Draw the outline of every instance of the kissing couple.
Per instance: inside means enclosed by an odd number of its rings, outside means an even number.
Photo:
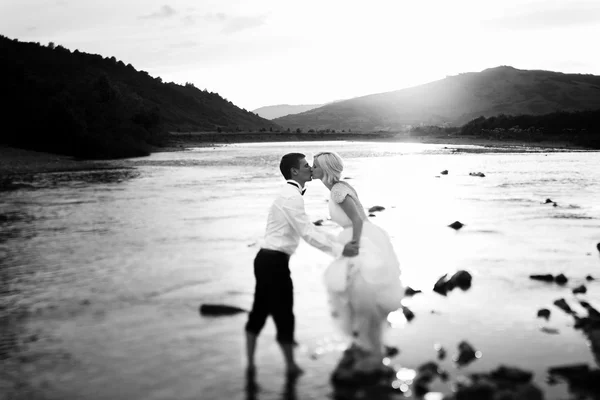
[[[400,308],[404,290],[400,278],[399,262],[387,232],[370,221],[355,189],[340,177],[344,167],[342,158],[336,152],[321,152],[314,155],[312,167],[302,153],[290,153],[283,156],[280,163],[280,171],[286,181],[271,205],[268,216],[265,235],[259,251],[254,260],[254,273],[256,281],[253,305],[245,327],[246,340],[247,372],[254,374],[257,339],[269,315],[273,318],[276,328],[276,339],[282,350],[288,376],[298,376],[303,372],[294,358],[295,332],[295,317],[293,311],[293,285],[289,268],[289,260],[298,246],[301,238],[311,245],[333,256],[334,260],[326,269],[323,277],[328,296],[331,316],[339,330],[348,339],[349,349],[354,353],[352,369],[365,373],[376,373],[385,369],[383,362],[384,352],[383,335],[389,313]],[[330,190],[329,209],[331,220],[343,228],[337,237],[316,227],[309,219],[305,211],[303,196],[306,183],[317,178]]]

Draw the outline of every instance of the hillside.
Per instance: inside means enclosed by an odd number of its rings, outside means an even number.
[[[2,129],[0,143],[29,149],[59,153],[88,158],[120,157],[147,154],[151,144],[159,144],[166,131],[266,130],[279,128],[276,124],[238,107],[217,94],[201,90],[190,84],[163,83],[160,77],[152,77],[145,71],[138,71],[132,66],[114,58],[68,50],[61,46],[43,46],[38,43],[26,43],[0,36],[0,88],[5,99],[9,99],[2,111]]]
[[[462,125],[473,119],[481,116],[488,117],[501,114],[514,115],[524,114],[539,115],[559,111],[571,111],[600,108],[600,76],[577,74],[565,74],[557,72],[533,70],[519,70],[507,65],[478,72],[465,73],[411,88],[360,97],[331,104],[299,114],[278,118],[272,121],[286,128],[295,129],[348,129],[364,131],[387,131],[402,130],[411,125]]]
[[[271,120],[277,118],[285,116],[292,114],[296,114],[311,110],[323,106],[323,104],[301,105],[296,105],[280,104],[282,105],[277,105],[261,107],[257,109],[253,110],[253,112],[263,118]]]

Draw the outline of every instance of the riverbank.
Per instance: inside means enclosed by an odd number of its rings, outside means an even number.
[[[297,133],[247,132],[226,133],[210,132],[189,132],[183,133],[171,132],[171,141],[164,147],[156,151],[177,151],[189,148],[238,143],[269,142],[323,141],[378,142],[438,144],[457,145],[461,146],[468,145],[482,146],[488,148],[506,148],[512,151],[530,151],[536,149],[568,151],[572,150],[577,151],[594,150],[559,140],[549,140],[534,142],[480,138],[444,134],[436,135],[416,135],[409,133],[387,132],[355,133]]]
[[[87,170],[108,169],[112,169],[120,166],[121,161],[117,160],[107,160],[103,161],[93,160],[78,160],[73,157],[69,156],[23,149],[5,146],[0,146],[0,179],[16,175],[23,175],[47,172],[86,171]]]
[[[269,142],[333,141],[364,142],[377,142],[439,144],[451,146],[460,146],[471,145],[485,147],[473,151],[480,152],[520,152],[543,151],[594,151],[580,146],[576,146],[563,141],[545,141],[532,143],[520,141],[506,141],[450,135],[436,135],[418,136],[405,133],[389,133],[385,132],[375,133],[276,133],[266,132],[262,133],[246,132],[233,133],[201,132],[177,133],[173,132],[169,141],[162,147],[154,147],[152,152],[162,152],[181,151],[192,148],[217,146],[238,143]],[[6,179],[12,176],[27,175],[39,173],[96,170],[104,169],[125,168],[129,165],[126,160],[79,160],[69,156],[15,148],[0,145],[0,179]],[[456,149],[456,151],[467,151],[464,149]]]

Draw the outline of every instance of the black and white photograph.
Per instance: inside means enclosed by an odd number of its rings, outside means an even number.
[[[249,0],[1,0],[0,9],[0,400],[600,400],[600,3],[596,0],[372,0]]]

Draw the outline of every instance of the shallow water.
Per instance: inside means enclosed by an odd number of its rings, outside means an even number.
[[[300,151],[309,156],[324,149],[337,150],[346,161],[345,175],[355,187],[364,206],[381,205],[387,209],[371,219],[389,232],[400,258],[405,284],[425,291],[404,302],[417,316],[410,324],[395,314],[387,342],[401,350],[392,363],[397,368],[413,369],[437,356],[433,344],[442,344],[450,355],[439,364],[452,378],[506,364],[532,370],[547,399],[570,398],[566,384],[547,385],[546,368],[577,361],[596,365],[584,336],[552,302],[561,297],[581,312],[570,289],[584,282],[589,292],[576,296],[600,308],[600,281],[585,282],[587,274],[600,278],[600,258],[595,246],[600,240],[600,155],[596,152],[480,152],[480,148],[465,146],[461,152],[441,145],[338,142],[240,144],[153,155],[128,161],[133,169],[106,171],[39,174],[28,188],[0,194],[0,327],[0,392],[20,398],[93,399],[163,399],[326,398],[334,393],[328,380],[343,346],[329,321],[321,275],[330,258],[302,242],[291,263],[296,295],[298,359],[308,372],[293,386],[286,385],[272,323],[268,322],[258,348],[258,394],[244,390],[242,331],[246,315],[212,318],[198,316],[201,303],[225,303],[250,308],[253,290],[252,262],[262,235],[269,205],[282,182],[277,162],[285,152]],[[440,275],[466,269],[473,275],[473,287],[464,293],[457,288],[444,298],[430,290]],[[318,181],[309,183],[305,201],[312,220],[327,219],[327,189]],[[461,340],[468,340],[483,356],[466,367],[457,369],[452,359]],[[529,280],[530,273],[562,273],[571,278],[565,287]],[[435,392],[450,393],[452,383],[436,381],[430,388]],[[538,308],[552,309],[550,321],[536,318]],[[457,219],[467,225],[457,232],[446,226]],[[558,334],[543,333],[542,327],[557,329]],[[337,231],[335,226],[327,221],[322,229]],[[485,178],[468,175],[481,170]],[[548,197],[558,204],[543,204]]]

